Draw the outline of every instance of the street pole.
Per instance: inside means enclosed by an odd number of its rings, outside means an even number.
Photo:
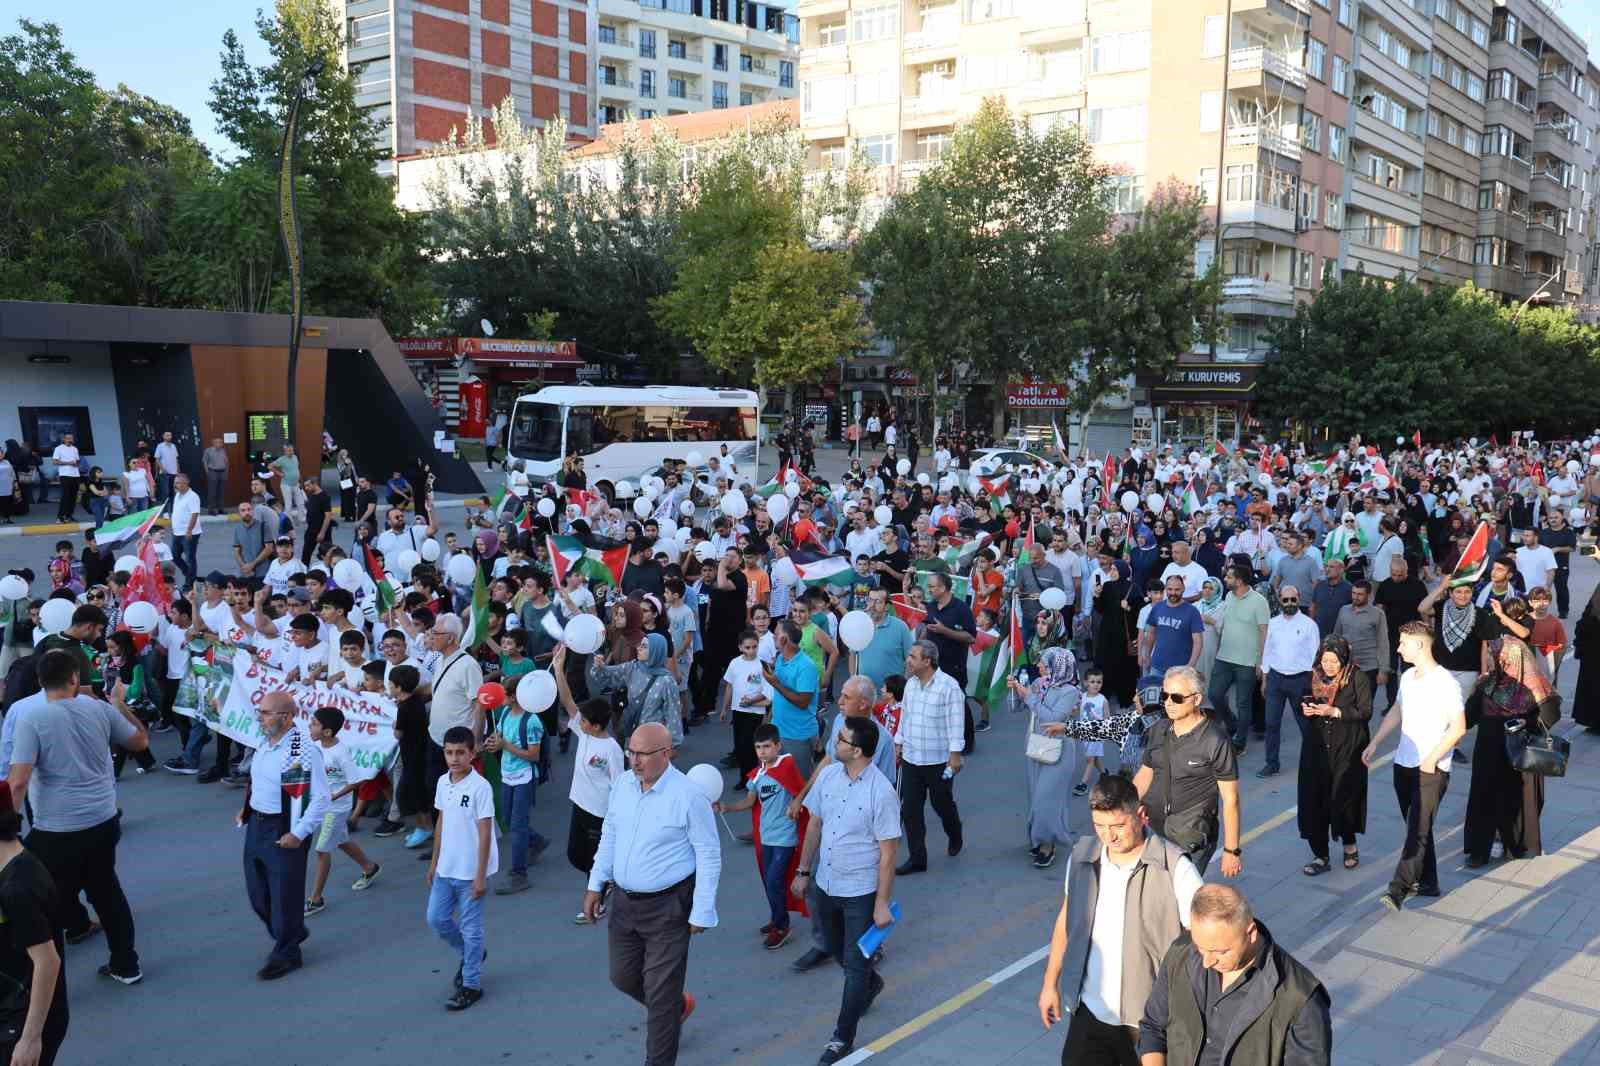
[[[296,381],[304,308],[303,252],[295,191],[295,161],[301,105],[324,67],[324,61],[318,57],[310,62],[296,89],[286,120],[280,160],[279,191],[279,231],[288,266],[290,307],[290,333],[287,361],[286,413],[285,424],[288,444],[296,441]]]
[[[1213,261],[1219,271],[1224,227],[1222,222],[1225,182],[1225,165],[1229,110],[1227,97],[1231,60],[1231,20],[1232,0],[1227,0],[1224,19],[1223,66],[1219,123],[1219,143],[1216,172],[1216,200],[1214,225],[1216,233],[1214,238]],[[1215,363],[1217,356],[1217,322],[1220,306],[1220,284],[1213,302],[1209,351],[1211,362]]]
[[[1547,277],[1541,285],[1521,304],[1511,320],[1511,325],[1515,327],[1521,316],[1531,303],[1542,295],[1546,295],[1545,289],[1562,274],[1559,269],[1556,272]]]

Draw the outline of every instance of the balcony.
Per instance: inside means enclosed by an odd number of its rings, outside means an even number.
[[[1567,71],[1556,71],[1541,74],[1538,87],[1540,101],[1549,101],[1570,114],[1580,114],[1584,112],[1585,104],[1572,88]]]
[[[633,37],[623,32],[616,32],[608,36],[602,34],[597,39],[598,48],[604,53],[609,54],[625,53],[631,55],[635,53],[637,44]]]
[[[903,49],[909,55],[927,49],[936,49],[952,47],[959,41],[959,28],[955,26],[938,26],[905,33]]]
[[[1575,126],[1569,122],[1540,122],[1535,125],[1533,144],[1535,153],[1553,153],[1566,162],[1577,162],[1579,148],[1572,136]]]
[[[1268,150],[1297,160],[1302,157],[1302,145],[1270,127],[1258,123],[1254,124],[1229,126],[1227,130],[1227,148]]]
[[[1304,91],[1307,84],[1307,76],[1304,70],[1295,64],[1284,53],[1260,46],[1235,50],[1230,51],[1229,62],[1230,76],[1240,89],[1256,87],[1274,87],[1267,84],[1269,79]]]
[[[845,13],[849,7],[849,0],[800,0],[795,13],[801,20],[835,14]]]
[[[1558,207],[1564,208],[1570,205],[1570,189],[1564,182],[1561,174],[1552,170],[1533,169],[1530,185],[1530,200],[1549,203]]]
[[[845,63],[848,58],[848,49],[847,44],[838,44],[802,49],[800,53],[800,64],[808,69],[813,66],[836,63]]]
[[[741,78],[746,81],[753,81],[767,83],[775,83],[779,75],[775,65],[770,66],[763,61],[757,60],[748,68],[740,67]]]
[[[1222,301],[1261,301],[1270,303],[1293,304],[1293,288],[1289,283],[1269,280],[1252,276],[1227,277],[1223,282],[1221,295]]]
[[[903,102],[903,109],[907,116],[926,116],[951,112],[959,108],[959,96],[955,93],[942,93],[938,94],[913,96],[906,97]]]
[[[703,101],[704,97],[702,92],[690,90],[675,92],[669,89],[668,94],[668,99],[698,102]]]
[[[1228,200],[1223,202],[1222,221],[1225,229],[1255,225],[1286,235],[1283,243],[1292,243],[1297,226],[1294,212],[1287,208],[1261,202],[1257,200]],[[1271,239],[1272,235],[1258,232],[1256,236],[1265,239]]]
[[[1540,253],[1548,255],[1559,261],[1565,259],[1567,252],[1567,239],[1551,221],[1530,220],[1526,232],[1526,249],[1531,253]]]
[[[700,66],[703,62],[704,57],[702,51],[691,49],[686,49],[675,52],[669,49],[666,59],[668,67]]]
[[[621,77],[608,80],[600,78],[597,83],[598,91],[601,98],[627,97],[633,95],[635,84],[632,80]]]
[[[1256,12],[1265,13],[1289,22],[1298,29],[1303,27],[1301,16],[1309,16],[1312,12],[1311,0],[1233,0],[1233,14]]]

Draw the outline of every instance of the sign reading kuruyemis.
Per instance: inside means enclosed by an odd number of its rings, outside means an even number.
[[[204,722],[214,731],[253,748],[259,748],[264,739],[256,715],[261,700],[271,692],[287,691],[295,701],[297,721],[303,728],[315,709],[334,706],[344,714],[345,724],[340,739],[350,754],[359,781],[371,778],[390,763],[398,742],[394,736],[395,704],[384,696],[319,683],[288,682],[284,671],[263,663],[242,647],[197,638],[189,643],[190,661],[174,702],[174,711]]]

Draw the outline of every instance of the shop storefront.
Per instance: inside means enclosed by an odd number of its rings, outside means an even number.
[[[584,363],[573,341],[520,340],[516,339],[447,337],[443,338],[403,338],[397,343],[420,386],[451,429],[467,437],[481,436],[478,417],[509,409],[517,396],[551,385],[568,384],[597,377],[601,368]]]
[[[1024,439],[1033,445],[1054,446],[1055,428],[1060,427],[1064,436],[1071,431],[1067,414],[1071,388],[1064,383],[1050,382],[1028,374],[1022,380],[1006,384],[1007,427],[1005,436],[1007,440]]]
[[[1216,363],[1176,364],[1163,376],[1140,377],[1139,385],[1149,391],[1157,444],[1171,443],[1177,446],[1194,446],[1216,441],[1234,443],[1249,436],[1254,427],[1251,409],[1254,388],[1260,368],[1258,364]]]

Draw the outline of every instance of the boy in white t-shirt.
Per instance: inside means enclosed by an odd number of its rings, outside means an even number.
[[[492,786],[471,767],[477,749],[471,728],[455,725],[444,732],[443,748],[447,772],[438,779],[434,801],[436,822],[427,877],[429,888],[427,924],[460,954],[462,961],[456,975],[454,995],[446,1002],[447,1011],[467,1010],[482,998],[481,968],[484,959],[483,898],[487,889],[487,879],[498,871],[498,851],[494,828],[495,807]]]
[[[295,555],[293,537],[284,536],[276,539],[275,544],[276,555],[264,573],[263,582],[274,595],[288,594],[290,578],[297,574],[306,574],[306,567]]]
[[[762,724],[771,705],[772,691],[764,679],[763,664],[759,657],[759,638],[754,629],[746,629],[739,636],[739,656],[730,661],[720,682],[719,717],[721,722],[734,722],[734,753],[738,763],[741,778],[735,790],[745,790],[745,780],[757,764],[753,738],[756,728]]]
[[[758,638],[757,660],[769,664],[775,661],[777,653],[775,638],[771,630],[771,613],[767,607],[757,604],[751,611],[751,625]]]
[[[1084,694],[1080,702],[1078,716],[1083,719],[1100,721],[1108,717],[1108,700],[1103,692],[1104,674],[1099,667],[1090,667],[1083,672]],[[1101,772],[1101,760],[1104,754],[1104,741],[1081,741],[1082,749],[1085,756],[1085,766],[1081,781],[1073,790],[1073,795],[1078,796],[1086,795],[1095,775]]]
[[[1401,675],[1394,709],[1384,715],[1382,724],[1361,756],[1364,764],[1370,767],[1384,738],[1398,726],[1400,737],[1394,758],[1394,783],[1407,833],[1393,879],[1379,900],[1385,907],[1398,912],[1409,895],[1440,896],[1433,831],[1434,818],[1448,786],[1454,746],[1467,731],[1460,687],[1451,672],[1436,662],[1432,653],[1433,634],[1428,624],[1414,620],[1401,625],[1398,641],[1399,655],[1413,665]]]
[[[322,747],[331,803],[315,840],[317,864],[313,890],[305,905],[305,916],[310,917],[326,909],[323,892],[331,870],[332,852],[341,850],[362,868],[362,875],[352,885],[352,890],[365,891],[379,875],[381,865],[369,859],[359,845],[350,840],[347,819],[352,807],[352,796],[359,786],[351,753],[338,739],[346,720],[337,708],[325,707],[315,711],[307,725],[310,738]]]
[[[554,650],[552,670],[557,680],[559,697],[578,733],[578,742],[569,796],[572,806],[567,853],[570,864],[586,875],[590,872],[598,849],[612,785],[625,769],[622,747],[611,734],[612,712],[610,701],[604,697],[591,698],[580,706],[573,700],[564,670],[566,647],[563,643]],[[574,920],[576,924],[591,924],[590,918],[580,910]],[[609,883],[603,892],[600,913],[604,913],[604,900],[609,891]]]

